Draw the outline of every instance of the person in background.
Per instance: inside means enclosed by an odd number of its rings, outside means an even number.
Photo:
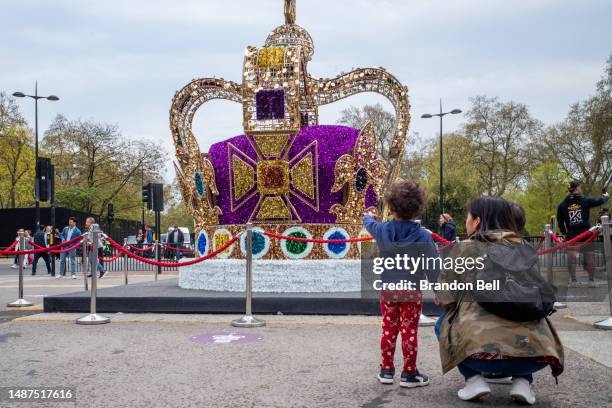
[[[105,275],[104,267],[100,261],[99,258],[103,256],[103,251],[104,245],[103,241],[102,236],[99,237],[98,242],[98,247],[93,249],[93,234],[92,227],[96,220],[92,217],[87,217],[85,225],[85,229],[88,235],[89,247],[90,248],[88,256],[89,262],[89,270],[88,277],[91,277],[92,272],[94,268],[94,259],[93,250],[97,250],[98,257],[97,264],[95,267],[100,273],[99,278],[103,278]]]
[[[153,232],[152,228],[148,225],[146,225],[145,228],[145,244],[149,245],[153,243]]]
[[[569,194],[558,207],[557,214],[557,219],[560,231],[563,235],[565,240],[569,240],[589,230],[591,226],[590,219],[590,208],[600,206],[608,201],[609,195],[606,191],[603,191],[601,197],[585,197],[583,193],[580,181],[575,180],[567,184]],[[580,248],[584,258],[585,267],[587,271],[590,285],[595,286],[594,278],[595,266],[594,256],[590,246],[587,245]],[[568,270],[572,285],[577,283],[576,274],[576,265],[577,251],[568,249],[567,253],[568,265]]]
[[[58,278],[62,278],[65,276],[66,264],[66,258],[69,258],[70,264],[71,278],[76,280],[76,272],[77,268],[76,257],[76,249],[73,250],[66,253],[62,252],[60,255],[60,269],[59,273]],[[68,221],[68,226],[64,227],[60,235],[60,239],[62,243],[69,241],[82,234],[77,226],[75,217],[70,217]]]
[[[457,237],[456,232],[456,224],[449,213],[445,213],[440,215],[439,221],[440,225],[440,235],[444,238],[449,241],[455,241]]]
[[[32,233],[31,230],[27,229],[24,231],[25,245],[25,249],[29,251],[34,249],[30,241],[31,241],[32,237]],[[24,256],[24,267],[28,267],[27,266],[32,264],[34,256],[31,254]]]
[[[49,236],[50,228],[41,225],[39,231],[34,235],[33,240],[34,244],[46,248],[50,246],[49,241],[50,240]],[[43,257],[48,274],[51,274],[51,270],[50,255],[48,252],[44,252],[40,253],[35,253],[34,258],[32,264],[32,276],[36,275],[37,264],[39,259]]]
[[[178,263],[181,257],[181,253],[180,249],[181,249],[184,242],[184,236],[182,232],[175,224],[168,233],[168,245],[174,247],[175,259]]]
[[[136,244],[138,247],[142,247],[144,243],[145,239],[145,237],[142,229],[138,229],[138,231],[136,237]]]
[[[12,263],[11,268],[15,269],[18,268],[19,259],[19,255],[15,255],[13,265]],[[19,236],[17,232],[17,236],[15,240],[16,242],[17,240],[17,246],[15,249],[15,250],[19,250]],[[27,258],[27,256],[24,256],[24,258]]]

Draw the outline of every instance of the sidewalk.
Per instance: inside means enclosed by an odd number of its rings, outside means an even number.
[[[0,386],[64,385],[77,387],[77,406],[100,407],[377,407],[463,407],[486,406],[515,407],[507,395],[509,386],[494,385],[492,394],[479,404],[461,402],[455,396],[463,381],[456,371],[441,376],[438,346],[431,327],[420,329],[419,368],[431,377],[431,386],[418,389],[400,389],[397,383],[392,386],[381,386],[375,378],[378,368],[379,317],[281,316],[261,316],[269,323],[266,327],[251,329],[234,329],[228,323],[238,316],[218,315],[144,315],[112,314],[110,324],[99,326],[80,326],[73,323],[81,315],[58,314],[39,314],[13,320],[0,326],[0,340],[3,357],[0,361],[0,371],[11,374],[0,377]],[[602,407],[609,403],[609,396],[612,391],[612,368],[581,353],[585,350],[566,345],[566,370],[556,385],[547,368],[535,376],[538,407]],[[564,342],[576,332],[581,333],[586,348],[610,348],[612,332],[593,331],[591,327],[570,318],[556,316],[555,321]],[[193,337],[204,333],[243,333],[261,335],[261,340],[239,344],[204,344],[193,341]]]

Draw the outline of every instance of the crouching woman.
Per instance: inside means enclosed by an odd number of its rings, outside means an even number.
[[[458,391],[458,398],[468,401],[480,399],[491,392],[488,383],[493,378],[505,377],[512,380],[510,396],[513,400],[530,405],[535,403],[535,395],[532,388],[533,374],[549,365],[555,378],[563,372],[563,347],[550,320],[545,317],[528,321],[509,320],[487,310],[466,292],[444,291],[437,294],[444,311],[436,325],[436,335],[438,335],[443,374],[457,367],[465,379],[465,386]],[[504,256],[494,261],[506,270],[518,269],[516,262],[520,262],[521,246],[527,245],[519,234],[520,220],[515,219],[514,204],[500,198],[480,197],[469,202],[466,223],[466,228],[469,238],[454,247],[447,256],[451,258],[474,258],[481,255],[486,245],[497,244]],[[475,276],[468,271],[445,270],[440,273],[438,282],[471,281]]]

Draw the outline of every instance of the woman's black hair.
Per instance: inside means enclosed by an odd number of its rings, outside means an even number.
[[[513,231],[519,233],[522,228],[519,228],[521,222],[524,226],[524,212],[519,205],[498,197],[482,196],[470,201],[467,206],[467,211],[474,218],[480,218],[480,222],[472,237],[481,240],[486,240],[485,236],[489,231],[500,230]]]

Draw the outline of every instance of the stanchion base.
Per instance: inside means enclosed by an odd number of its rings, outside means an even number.
[[[237,327],[247,328],[252,327],[261,327],[266,325],[266,321],[260,320],[256,318],[251,315],[245,315],[239,319],[233,320],[231,323],[232,326]]]
[[[555,302],[553,306],[556,310],[560,309],[564,309],[568,307],[567,306],[565,303],[558,302]]]
[[[595,328],[606,330],[612,330],[612,317],[611,317],[604,320],[596,322],[593,324]]]
[[[17,308],[20,307],[24,307],[33,306],[33,303],[28,301],[24,299],[19,299],[15,301],[7,304],[7,307],[13,307]]]
[[[425,327],[434,326],[436,322],[436,320],[428,317],[422,314],[421,314],[419,318],[419,326],[421,327]]]
[[[88,325],[93,325],[109,323],[110,322],[110,318],[97,314],[90,314],[77,319],[76,322],[77,324]]]

